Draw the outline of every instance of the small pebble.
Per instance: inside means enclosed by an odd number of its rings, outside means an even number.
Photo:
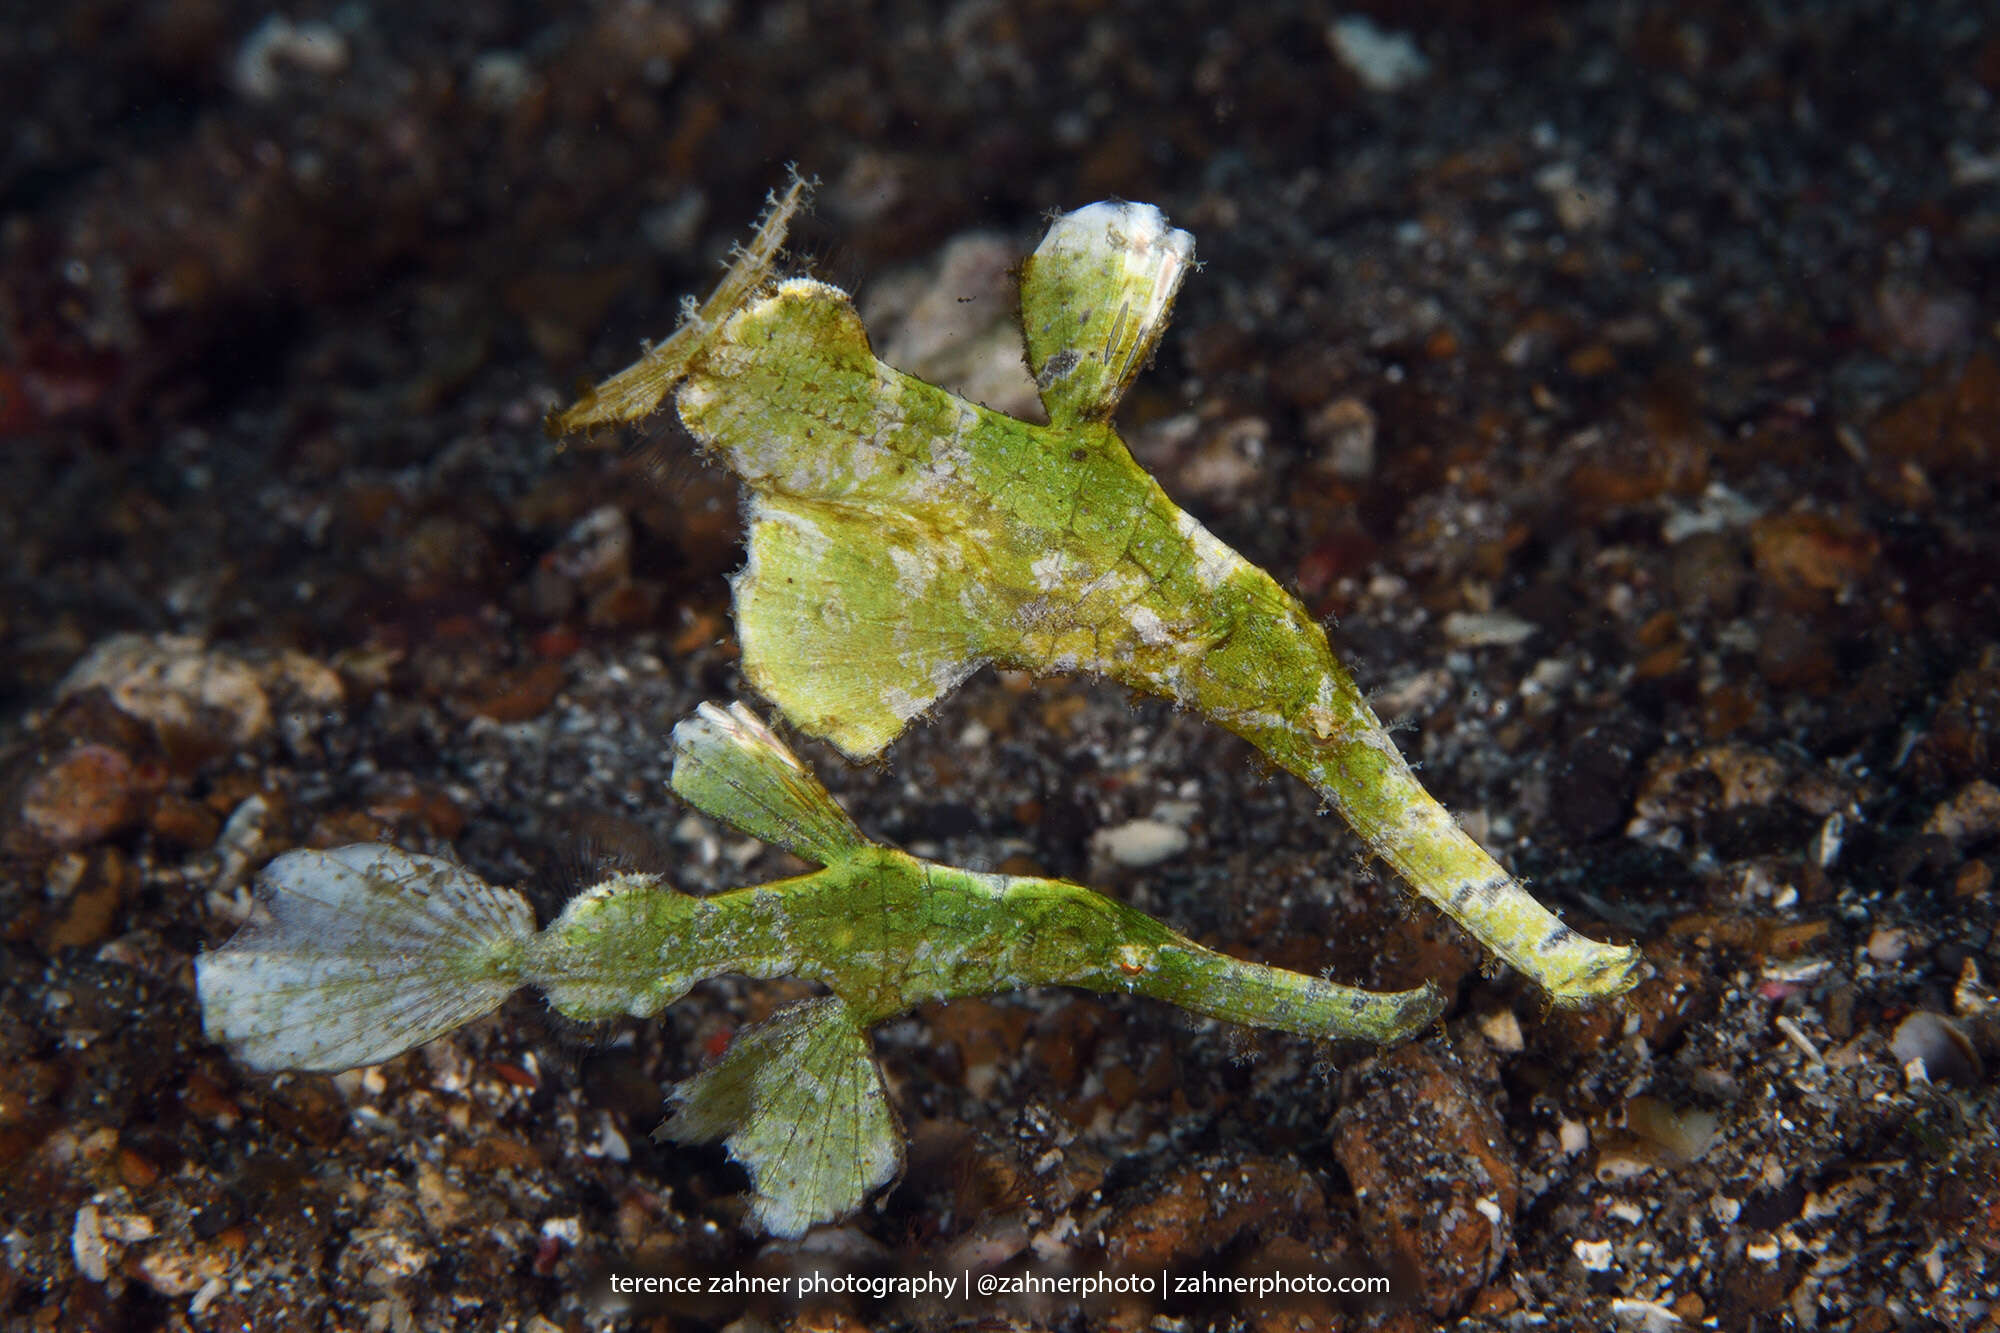
[[[1364,87],[1372,92],[1396,92],[1424,78],[1430,71],[1429,61],[1406,32],[1384,30],[1364,15],[1354,14],[1337,19],[1327,28],[1327,41],[1334,53]]]
[[[208,650],[201,640],[188,636],[123,633],[101,640],[67,674],[57,688],[57,697],[65,699],[92,688],[104,688],[119,711],[175,737],[208,741],[221,747],[240,747],[263,735],[271,725],[270,701],[254,670],[229,654]]]
[[[1512,1009],[1503,1009],[1482,1015],[1476,1020],[1481,1033],[1495,1050],[1509,1054],[1519,1053],[1525,1046],[1524,1037],[1518,1017]]]
[[[80,1275],[93,1282],[104,1282],[110,1273],[111,1248],[103,1232],[99,1212],[94,1206],[86,1205],[78,1210],[74,1220],[71,1241],[72,1255]]]
[[[137,779],[132,763],[123,752],[97,743],[76,747],[30,780],[21,796],[20,815],[27,827],[57,848],[82,848],[111,836],[137,819]]]
[[[1942,837],[1956,845],[1987,838],[2000,831],[2000,788],[1983,779],[1968,784],[1949,800],[1936,806],[1924,825],[1924,833]]]
[[[1909,932],[1898,928],[1877,928],[1871,934],[1866,946],[1866,952],[1871,961],[1884,965],[1892,965],[1902,962],[1910,950]]]
[[[1579,1238],[1572,1242],[1572,1252],[1583,1267],[1589,1272],[1604,1272],[1609,1270],[1613,1263],[1613,1247],[1610,1241]]]
[[[1147,819],[1138,819],[1099,830],[1092,836],[1092,855],[1108,859],[1120,865],[1136,868],[1150,867],[1176,857],[1189,847],[1190,839],[1186,830],[1164,822]]]
[[[1447,637],[1460,645],[1478,647],[1505,647],[1520,644],[1535,634],[1538,627],[1530,621],[1506,612],[1495,611],[1481,613],[1453,612],[1444,617],[1442,627]]]
[[[283,15],[272,14],[251,32],[239,49],[232,70],[234,84],[242,95],[257,100],[269,100],[281,91],[287,70],[323,77],[341,72],[348,65],[349,49],[346,38],[330,25],[313,20],[296,24]]]
[[[1349,396],[1334,399],[1316,410],[1304,425],[1306,437],[1317,448],[1320,461],[1335,475],[1345,480],[1363,481],[1375,473],[1377,425],[1374,413],[1361,399]]]

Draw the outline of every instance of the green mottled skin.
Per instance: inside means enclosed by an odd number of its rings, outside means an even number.
[[[1143,224],[1133,235],[1057,226],[1023,273],[1023,302],[1031,357],[1052,422],[1044,427],[989,411],[878,362],[848,297],[836,288],[803,279],[770,284],[732,270],[733,308],[714,298],[678,337],[679,347],[644,359],[551,423],[560,431],[644,414],[672,391],[683,424],[751,488],[749,560],[735,581],[738,629],[749,679],[797,725],[861,759],[878,754],[911,720],[980,665],[1098,674],[1192,708],[1232,730],[1319,791],[1405,880],[1563,1004],[1616,995],[1636,981],[1637,950],[1602,945],[1566,928],[1470,839],[1422,787],[1301,603],[1172,503],[1107,423],[1112,407],[1151,350],[1192,247],[1166,240],[1157,213],[1139,206],[1116,214]],[[767,219],[744,263],[774,254],[797,189]]]
[[[929,1001],[993,994],[1036,985],[1068,985],[1106,993],[1147,995],[1210,1017],[1313,1036],[1394,1041],[1435,1019],[1442,1002],[1433,988],[1381,995],[1227,957],[1190,942],[1142,913],[1070,882],[976,873],[928,862],[873,844],[814,874],[703,898],[680,894],[650,875],[623,875],[574,901],[556,922],[517,949],[489,955],[487,966],[516,983],[538,985],[562,1014],[582,1021],[657,1013],[702,979],[717,976],[796,977],[819,982],[845,1001],[862,1025],[872,1024]]]
[[[786,1236],[851,1211],[901,1169],[900,1132],[868,1040],[869,1026],[923,1003],[1052,983],[1157,998],[1207,1016],[1325,1038],[1397,1041],[1435,1020],[1444,1001],[1435,987],[1379,994],[1228,957],[1198,946],[1140,912],[1066,881],[977,873],[931,863],[867,840],[811,774],[748,709],[705,706],[675,729],[674,789],[695,808],[823,867],[811,874],[698,899],[675,891],[655,875],[619,874],[575,898],[552,925],[537,932],[526,900],[442,859],[372,844],[285,854],[266,867],[257,886],[263,917],[195,966],[206,1031],[256,1067],[338,1070],[381,1061],[492,1011],[523,984],[541,988],[557,1011],[581,1021],[657,1013],[709,976],[797,977],[821,983],[830,993],[792,1006],[740,1033],[720,1061],[676,1088],[664,1135],[690,1141],[722,1140],[753,1175],[752,1215],[771,1232]]]

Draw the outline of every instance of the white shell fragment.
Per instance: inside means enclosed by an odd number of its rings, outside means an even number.
[[[1899,1023],[1891,1039],[1891,1051],[1897,1062],[1907,1070],[1921,1069],[1924,1079],[1933,1082],[1949,1082],[1969,1087],[1983,1080],[1984,1070],[1978,1052],[1965,1032],[1950,1019],[1928,1010],[1915,1010]],[[1911,1081],[1919,1081],[1913,1071]]]

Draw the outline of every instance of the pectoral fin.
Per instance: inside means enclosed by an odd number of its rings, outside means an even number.
[[[719,1064],[678,1086],[671,1097],[679,1109],[654,1135],[686,1142],[724,1141],[731,1155],[749,1171],[754,1191],[752,1214],[770,1234],[788,1238],[857,1210],[871,1192],[900,1174],[902,1159],[900,1128],[863,1027],[844,1000],[830,995],[796,1004],[739,1034]]]

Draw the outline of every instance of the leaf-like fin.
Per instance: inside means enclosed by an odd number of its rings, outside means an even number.
[[[706,702],[674,728],[675,757],[671,783],[673,790],[698,809],[750,835],[823,866],[842,861],[867,841],[812,773],[755,714],[738,701],[725,710]]]
[[[492,886],[456,863],[378,844],[356,844],[329,851],[293,851],[269,863],[258,880],[257,902],[267,915],[250,923],[224,948],[197,958],[197,979],[205,1032],[253,1067],[336,1071],[381,1062],[495,1009],[525,978],[521,971],[525,946],[535,930],[532,911],[519,893]]]
[[[749,1171],[754,1189],[752,1215],[772,1235],[788,1238],[857,1210],[872,1191],[896,1178],[902,1167],[901,1130],[863,1027],[845,1001],[829,995],[796,1004],[739,1034],[720,1062],[674,1090],[678,1110],[655,1134],[685,1142],[724,1141],[732,1156]]]
[[[937,562],[966,559],[963,544],[938,540],[912,515],[760,495],[750,505],[749,559],[734,581],[736,615],[745,671],[754,686],[802,730],[831,742],[853,759],[871,759],[900,734],[906,724],[984,663],[986,627],[999,618],[984,609],[979,581],[945,576]],[[966,597],[924,595],[932,578],[944,587],[967,589]]]

